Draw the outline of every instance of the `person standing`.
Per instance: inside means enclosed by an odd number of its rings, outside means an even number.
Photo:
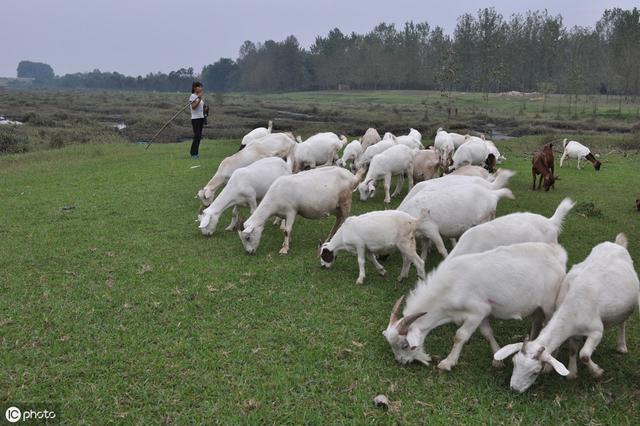
[[[192,93],[190,97],[191,107],[191,121],[194,135],[190,150],[191,158],[194,159],[199,159],[199,147],[202,136],[202,132],[204,124],[204,101],[202,91],[202,84],[198,81],[192,82]]]

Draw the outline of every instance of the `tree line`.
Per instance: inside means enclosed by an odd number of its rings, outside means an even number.
[[[618,8],[606,10],[593,27],[564,27],[562,15],[551,15],[546,11],[531,11],[506,18],[493,8],[484,8],[475,13],[459,16],[454,32],[449,36],[441,26],[432,27],[426,22],[408,22],[400,29],[393,24],[381,23],[366,34],[346,34],[336,27],[325,36],[319,36],[308,49],[301,47],[293,34],[282,41],[269,40],[262,43],[245,41],[240,48],[238,59],[222,58],[203,68],[198,76],[191,68],[136,77],[125,76],[116,72],[95,71],[54,77],[47,71],[47,78],[36,78],[37,83],[51,86],[138,90],[183,91],[198,77],[209,91],[283,91],[351,89],[416,89],[497,92],[513,90],[571,93],[601,93],[638,95],[640,90],[640,9],[625,10]]]

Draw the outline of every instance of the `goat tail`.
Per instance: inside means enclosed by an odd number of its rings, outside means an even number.
[[[564,138],[563,143],[563,149],[566,148],[567,140],[567,138]]]
[[[268,130],[270,134],[273,128],[273,122],[274,121],[270,120],[268,122]]]
[[[506,169],[501,169],[493,175],[495,176],[493,183],[492,183],[494,190],[500,189],[505,187],[509,181],[516,173],[515,171]]]
[[[625,248],[626,249],[628,245],[628,240],[625,234],[624,233],[620,233],[616,236],[615,243]]]
[[[550,219],[549,219],[557,230],[560,231],[562,227],[565,218],[572,208],[574,207],[575,203],[569,198],[564,198],[561,202],[556,209],[554,213]]]
[[[515,199],[515,197],[513,193],[510,189],[506,188],[500,188],[502,189],[494,190],[494,191],[498,197],[498,199],[507,198],[511,199]]]

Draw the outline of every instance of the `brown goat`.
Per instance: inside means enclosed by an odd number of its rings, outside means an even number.
[[[552,144],[550,143],[543,146],[542,149],[535,152],[532,159],[533,190],[536,190],[536,176],[540,174],[540,178],[537,189],[540,189],[544,179],[544,188],[547,192],[552,186],[555,190],[554,184],[558,177],[554,175],[554,158]]]
[[[640,199],[636,199],[636,208],[640,213]]]

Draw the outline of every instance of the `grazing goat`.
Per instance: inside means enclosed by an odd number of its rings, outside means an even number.
[[[320,254],[321,266],[329,268],[335,260],[337,251],[345,250],[358,255],[359,275],[355,284],[363,284],[365,277],[365,255],[373,263],[380,275],[385,275],[386,271],[376,258],[376,254],[387,254],[397,249],[402,254],[403,264],[398,281],[402,280],[408,276],[409,269],[411,262],[416,268],[418,277],[425,279],[424,263],[416,253],[415,230],[419,220],[403,212],[395,210],[369,212],[359,216],[349,217],[330,240],[322,245]]]
[[[408,135],[399,136],[395,138],[395,139],[398,144],[402,144],[408,146],[409,148],[413,148],[422,150],[424,147],[421,142],[422,135],[415,129],[411,128]]]
[[[379,179],[383,179],[384,195],[384,203],[390,203],[391,197],[389,193],[391,184],[392,176],[398,176],[396,188],[392,196],[396,196],[401,192],[404,181],[404,175],[408,177],[410,191],[413,186],[413,168],[414,158],[416,150],[401,144],[397,144],[372,158],[365,180],[357,187],[362,201],[374,196],[376,183]],[[382,141],[375,146],[381,145],[385,141]]]
[[[513,193],[507,188],[491,190],[475,184],[464,184],[437,190],[423,190],[401,203],[397,210],[406,212],[414,217],[418,217],[421,211],[428,210],[428,214],[424,215],[417,228],[417,235],[422,238],[422,258],[426,261],[427,251],[427,239],[434,243],[438,251],[444,258],[448,254],[441,237],[449,238],[453,242],[471,227],[494,219],[498,201],[502,198],[514,198]]]
[[[414,157],[413,174],[414,183],[436,178],[441,174],[442,167],[440,154],[435,149],[427,149],[425,150],[420,150],[416,152]]]
[[[440,154],[442,158],[442,164],[445,169],[449,167],[452,162],[452,158],[454,154],[455,148],[453,141],[451,137],[446,131],[441,128],[440,127],[437,131],[434,142],[434,147]]]
[[[296,173],[307,168],[313,168],[324,165],[333,165],[338,158],[337,152],[344,146],[347,141],[345,136],[338,137],[336,134],[329,132],[315,134],[303,142],[295,145],[291,155],[293,162],[292,172]]]
[[[453,155],[453,163],[449,168],[450,172],[464,165],[477,165],[484,166],[489,152],[487,148],[487,145],[483,139],[473,136],[466,136],[466,142],[457,149]]]
[[[345,169],[334,166],[327,166],[277,178],[269,188],[262,201],[250,217],[243,223],[239,225],[239,235],[245,250],[249,253],[256,253],[266,221],[273,215],[285,220],[284,229],[284,240],[280,253],[284,255],[288,253],[292,228],[297,214],[309,219],[321,218],[329,214],[336,215],[336,222],[329,234],[328,239],[332,237],[343,222],[349,216],[352,199],[352,193],[364,175],[364,170],[360,170],[355,176]]]
[[[636,204],[635,202],[636,208],[636,210],[640,212],[640,199],[636,199]]]
[[[335,164],[341,167],[345,167],[349,166],[353,172],[355,169],[355,164],[358,158],[362,155],[363,151],[362,146],[360,141],[354,140],[345,147],[342,156]],[[348,163],[351,162],[351,164]]]
[[[368,128],[365,133],[361,139],[360,144],[361,142],[363,153],[369,147],[376,144],[381,141],[381,137],[375,128]]]
[[[514,367],[510,382],[511,389],[518,392],[523,392],[533,384],[543,367],[543,363],[547,363],[558,373],[569,378],[577,378],[576,337],[585,336],[586,340],[579,353],[581,361],[586,364],[593,376],[600,377],[604,372],[590,357],[602,339],[604,330],[613,326],[618,326],[617,352],[627,353],[625,337],[625,322],[640,303],[640,284],[627,248],[627,240],[624,234],[619,234],[614,243],[606,242],[597,245],[583,262],[573,266],[566,276],[558,296],[556,312],[534,341],[507,345],[494,354],[494,359],[502,360],[515,353],[513,360]],[[568,369],[551,354],[569,338],[570,356]]]
[[[533,185],[532,190],[536,190],[536,178],[538,174],[540,177],[537,190],[544,183],[544,188],[547,192],[552,186],[555,190],[554,184],[559,178],[554,175],[554,158],[552,144],[550,143],[543,146],[542,149],[535,152],[532,159],[532,165]]]
[[[239,206],[248,206],[251,213],[257,208],[257,204],[264,196],[270,186],[277,178],[291,173],[291,168],[285,161],[277,157],[268,157],[257,161],[248,166],[240,168],[234,171],[227,184],[211,204],[199,217],[199,228],[203,235],[213,235],[220,217],[228,208],[233,207],[233,218],[230,225],[225,229],[232,230],[238,222]]]
[[[364,150],[363,154],[356,160],[355,165],[357,169],[368,167],[371,161],[374,156],[379,154],[392,147],[397,145],[397,144],[394,138],[389,138],[380,141],[374,145],[370,146]]]
[[[580,161],[583,159],[590,161],[593,165],[596,171],[599,171],[601,167],[601,162],[594,157],[589,148],[583,145],[576,141],[569,141],[568,143],[566,137],[563,142],[563,146],[564,150],[563,154],[560,160],[560,167],[563,167],[563,161],[570,159],[577,159],[577,167],[580,171]]]
[[[504,187],[516,172],[504,169],[496,173],[493,181],[489,181],[477,176],[471,176],[451,174],[434,179],[418,183],[414,186],[404,198],[403,203],[407,202],[414,196],[424,190],[438,190],[459,185],[476,184],[490,190],[496,190]]]
[[[265,136],[271,134],[273,126],[273,121],[269,119],[267,128],[262,127],[256,128],[252,130],[244,136],[241,142],[239,150],[241,150],[250,144],[254,141],[260,139]]]
[[[212,178],[197,194],[204,206],[210,205],[213,200],[216,191],[229,180],[233,172],[239,168],[247,166],[260,159],[273,156],[284,158],[288,157],[292,149],[295,145],[295,141],[290,133],[277,133],[270,134],[260,139],[260,143],[255,144],[251,144],[246,148],[228,157],[221,161],[216,172]]]
[[[486,251],[499,246],[504,246],[518,243],[531,242],[557,243],[565,217],[573,207],[575,203],[569,198],[565,198],[558,206],[553,215],[549,218],[537,214],[525,212],[514,213],[499,217],[488,222],[472,227],[463,234],[453,249],[449,254],[449,258],[461,255]]]
[[[444,261],[411,291],[406,303],[402,318],[398,319],[397,312],[402,302],[402,297],[394,304],[387,329],[382,333],[390,345],[398,362],[404,364],[416,361],[429,365],[430,357],[424,351],[423,345],[426,337],[435,328],[448,323],[455,323],[460,325],[455,334],[453,347],[449,355],[437,365],[440,370],[449,370],[456,365],[463,346],[478,327],[483,336],[490,344],[493,354],[500,349],[494,337],[489,321],[490,317],[501,319],[521,319],[537,313],[535,325],[539,326],[544,318],[549,319],[554,311],[556,298],[565,275],[567,256],[566,251],[558,244],[534,243],[525,243],[501,247],[485,252],[460,256]]]

